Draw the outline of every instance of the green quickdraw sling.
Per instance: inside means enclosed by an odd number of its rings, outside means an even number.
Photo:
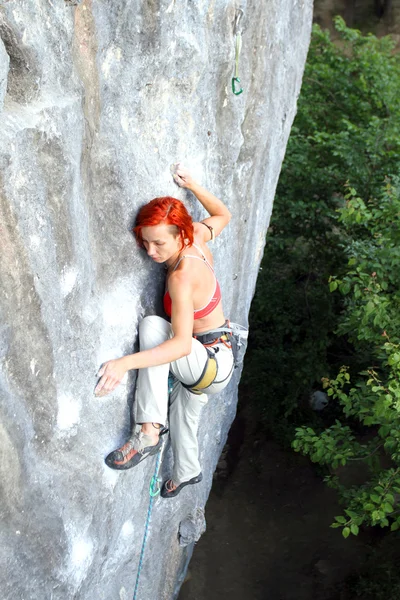
[[[235,62],[234,75],[232,78],[232,91],[234,95],[239,96],[243,91],[242,86],[237,89],[236,85],[240,86],[239,69],[239,60],[242,44],[241,32],[239,28],[239,23],[244,13],[243,9],[238,9],[236,12],[234,28],[233,32],[235,36]]]

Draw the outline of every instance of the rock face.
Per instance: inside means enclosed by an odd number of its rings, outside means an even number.
[[[203,184],[224,200],[234,215],[230,225],[214,244],[215,265],[223,292],[225,313],[234,320],[245,324],[254,288],[279,171],[296,106],[309,39],[312,14],[312,0],[272,0],[243,2],[243,44],[239,67],[244,93],[235,97],[230,90],[234,56],[233,28],[237,6],[235,0],[82,0],[0,0],[0,165],[1,281],[0,300],[1,418],[0,422],[1,556],[0,585],[2,600],[111,600],[132,598],[147,511],[154,460],[150,459],[131,471],[119,474],[105,467],[104,456],[122,442],[129,431],[134,375],[110,397],[96,399],[93,395],[97,369],[102,362],[135,349],[138,319],[157,311],[163,284],[163,271],[138,250],[130,232],[138,207],[157,195],[174,195],[184,200],[197,219],[204,215],[192,196],[177,188],[169,175],[169,164],[181,160],[191,167]],[[193,545],[179,545],[179,525],[203,508],[211,484],[212,474],[235,412],[237,376],[223,395],[213,398],[205,408],[199,432],[204,479],[200,485],[185,489],[175,501],[156,498],[137,600],[168,600],[176,597]],[[170,474],[171,457],[168,446],[163,457],[162,476]]]

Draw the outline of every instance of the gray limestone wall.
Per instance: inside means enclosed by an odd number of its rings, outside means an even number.
[[[123,442],[130,429],[130,416],[134,393],[134,374],[109,397],[97,399],[92,395],[100,363],[136,349],[138,320],[159,310],[164,271],[137,248],[130,231],[138,208],[155,196],[172,195],[184,200],[196,219],[205,216],[192,196],[172,183],[168,166],[179,159],[187,165],[205,186],[225,201],[234,216],[229,226],[214,244],[215,267],[223,290],[225,314],[245,325],[261,258],[277,180],[296,106],[309,41],[313,0],[248,0],[240,3],[244,11],[240,74],[245,93],[235,97],[230,88],[234,56],[233,26],[238,3],[228,0],[0,0],[0,398],[0,487],[1,491],[0,586],[2,600],[124,600],[132,598],[149,499],[148,487],[154,467],[153,457],[129,472],[117,473],[105,467],[104,456]],[[235,412],[238,375],[225,392],[206,405],[199,430],[204,481],[171,500],[156,497],[137,600],[168,600],[176,597],[193,545],[180,546],[178,536],[179,525],[189,517],[197,524],[211,485],[213,472]],[[170,474],[171,454],[167,444],[162,466],[162,476]]]

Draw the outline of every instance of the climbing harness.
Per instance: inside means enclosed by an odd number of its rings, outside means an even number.
[[[161,478],[159,478],[159,471],[161,466],[164,443],[163,443],[157,455],[156,463],[154,473],[151,480],[149,490],[150,499],[148,509],[144,532],[136,580],[134,591],[133,600],[138,600],[138,592],[140,577],[143,565],[145,549],[150,527],[153,504],[154,500],[160,493],[160,488]],[[175,379],[172,373],[170,373],[168,379],[168,393],[171,394]],[[164,427],[160,432],[160,437],[168,432],[168,429]]]
[[[229,320],[226,320],[223,326],[216,329],[210,330],[199,334],[195,334],[193,337],[199,341],[204,346],[208,347],[212,347],[221,342],[230,348],[230,335],[231,331],[229,325],[230,324]]]
[[[248,337],[248,329],[236,323],[227,320],[223,326],[196,336],[199,341],[204,345],[209,347],[221,340],[224,344],[226,339],[231,345],[234,358],[234,364],[235,368],[240,367],[243,361],[246,349]],[[222,334],[219,338],[217,335]]]
[[[247,328],[241,325],[236,323],[230,322],[229,324],[231,331],[231,338],[232,350],[234,358],[234,365],[235,369],[240,367],[242,365],[247,346],[248,335],[249,333]]]
[[[243,88],[236,89],[236,84],[240,85],[239,70],[239,60],[242,44],[241,32],[239,28],[239,23],[244,13],[243,9],[237,9],[235,19],[234,29],[235,41],[235,64],[234,75],[232,78],[232,91],[235,96],[239,95],[243,92]]]
[[[213,350],[209,350],[206,346],[207,353],[208,355],[206,364],[200,377],[195,383],[188,385],[181,382],[183,387],[187,388],[191,392],[198,395],[202,394],[215,380],[217,376],[218,370],[217,362],[215,357],[215,353]]]
[[[193,384],[188,385],[181,382],[181,385],[194,394],[200,395],[215,382],[218,372],[218,366],[215,356],[220,347],[214,348],[217,344],[222,344],[231,349],[234,357],[234,364],[235,368],[239,367],[242,363],[246,347],[246,342],[248,335],[248,330],[240,325],[232,323],[228,319],[222,327],[207,331],[193,336],[206,348],[208,358],[200,378]]]

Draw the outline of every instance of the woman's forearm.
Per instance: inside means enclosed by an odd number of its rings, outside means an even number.
[[[230,212],[223,202],[196,182],[191,182],[187,188],[192,192],[203,206],[208,213],[212,216],[223,216],[228,218],[228,221],[231,216]]]
[[[151,349],[142,351],[123,357],[124,362],[127,370],[144,368],[156,366],[169,363],[189,354],[191,350],[191,338],[188,343],[174,337]]]
[[[103,396],[114,390],[120,383],[128,370],[156,366],[173,362],[179,358],[189,354],[191,350],[192,338],[174,337],[151,349],[124,356],[118,359],[108,361],[101,366],[98,375],[100,379],[95,389],[95,396]]]
[[[231,213],[221,200],[209,192],[192,178],[191,174],[181,163],[177,163],[174,169],[173,176],[175,181],[178,185],[191,191],[196,197],[210,215],[212,217],[222,217],[225,222],[223,226],[228,223],[231,217]]]

